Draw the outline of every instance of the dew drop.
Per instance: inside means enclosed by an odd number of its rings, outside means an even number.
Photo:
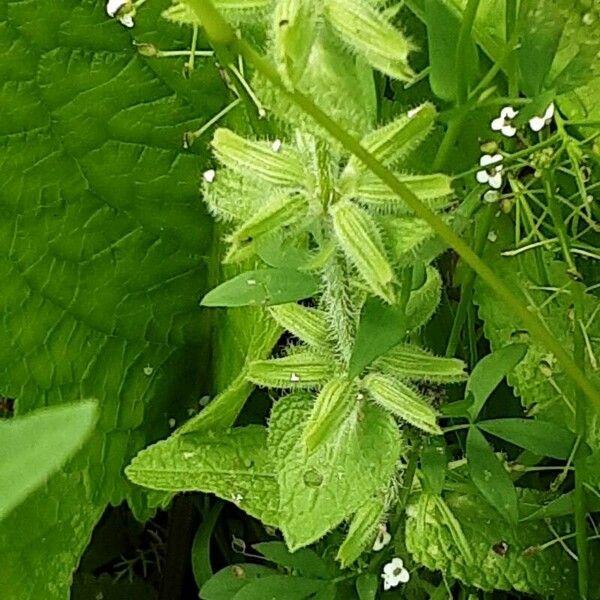
[[[310,469],[304,473],[303,478],[304,483],[309,487],[315,488],[320,486],[323,482],[323,476],[319,472],[314,469]]]

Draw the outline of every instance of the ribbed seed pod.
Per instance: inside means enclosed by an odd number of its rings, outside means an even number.
[[[357,401],[357,388],[352,382],[342,378],[337,378],[326,383],[317,396],[306,427],[303,438],[309,454],[313,452],[321,445],[327,442],[343,425]]]
[[[428,433],[437,434],[443,434],[437,423],[437,415],[426,399],[410,386],[389,376],[378,373],[373,373],[366,376],[363,380],[363,387],[377,403],[387,410],[416,427]]]
[[[399,117],[387,124],[369,133],[361,140],[361,144],[378,159],[387,165],[393,164],[409,155],[430,133],[438,113],[433,104],[427,102]],[[358,182],[368,170],[360,160],[353,156],[349,161],[341,176],[342,181],[344,185],[353,185],[344,183],[345,178],[354,179]]]
[[[254,383],[264,387],[286,389],[297,389],[312,388],[321,384],[332,376],[331,360],[326,357],[307,350],[302,350],[282,358],[254,361],[249,366],[247,378]]]
[[[328,328],[325,313],[317,309],[308,307],[293,303],[285,304],[271,307],[270,312],[276,322],[301,340],[317,349],[325,351],[328,347]]]
[[[381,214],[407,215],[412,213],[400,196],[394,192],[374,174],[370,172],[365,172],[360,177],[356,185],[351,184],[341,191],[344,195],[355,199],[362,205]],[[409,175],[400,173],[395,176],[404,184],[421,200],[431,209],[437,211],[446,208],[453,192],[452,185],[452,180],[449,176],[442,174],[418,175]]]
[[[394,301],[393,292],[390,285],[393,279],[393,270],[387,258],[386,252],[379,232],[372,218],[364,211],[349,201],[341,201],[330,208],[335,233],[342,250],[355,266],[373,293],[390,303]]]
[[[365,550],[370,549],[376,536],[378,527],[383,519],[384,515],[384,498],[382,496],[370,499],[358,509],[351,521],[347,535],[340,547],[336,558],[340,561],[342,568],[346,568],[360,557]]]
[[[408,55],[414,48],[407,38],[387,21],[385,17],[370,3],[365,0],[354,0],[350,3],[346,0],[327,0],[325,4],[325,16],[344,42],[350,46],[358,55],[363,57],[375,68],[399,80],[407,81],[413,78],[414,74],[408,62]]]
[[[305,69],[312,50],[318,15],[313,2],[309,0],[278,0],[275,6],[273,22],[275,56],[279,72],[286,83],[293,85],[300,79]]]
[[[410,344],[402,344],[395,347],[374,362],[373,368],[402,379],[415,380],[422,380],[437,383],[448,383],[464,381],[467,377],[465,370],[466,366],[462,360],[435,356],[423,349]]]
[[[300,187],[303,183],[303,173],[300,160],[296,153],[289,149],[274,150],[271,143],[250,141],[227,129],[221,128],[216,130],[212,142],[216,156],[224,165],[241,171],[249,177],[254,177],[278,186],[293,187]]]
[[[431,265],[426,268],[426,279],[423,285],[412,292],[406,307],[406,317],[407,329],[411,331],[424,325],[432,316],[435,312],[440,302],[442,283],[441,277],[437,269]]]
[[[261,209],[253,216],[232,233],[230,237],[230,242],[235,246],[241,246],[266,233],[272,232],[282,227],[302,218],[308,208],[308,204],[306,198],[298,194],[290,195],[278,196]]]

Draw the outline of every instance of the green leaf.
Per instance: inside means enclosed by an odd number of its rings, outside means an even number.
[[[309,396],[296,394],[281,399],[274,405],[269,425],[269,450],[275,462],[280,490],[280,526],[289,549],[293,551],[318,539],[351,515],[373,494],[387,487],[397,462],[401,446],[398,430],[393,421],[386,413],[367,403],[359,403],[333,439],[308,457],[302,439],[302,434],[313,403]]]
[[[363,388],[381,407],[425,432],[438,435],[442,433],[437,423],[437,414],[425,397],[412,387],[392,377],[377,372],[368,374],[362,381]]]
[[[327,586],[327,582],[319,579],[312,579],[279,574],[256,579],[250,582],[238,591],[232,598],[234,600],[264,600],[269,597],[269,600],[301,600],[312,598],[314,594],[318,592]]]
[[[245,272],[223,283],[204,296],[201,305],[209,307],[236,307],[259,304],[267,306],[292,302],[313,296],[318,290],[318,281],[309,274],[291,269],[281,268],[268,268]]]
[[[421,473],[424,492],[433,495],[441,495],[446,476],[448,461],[444,439],[439,437],[431,437],[426,440],[423,450],[421,451],[420,460]]]
[[[467,72],[462,76],[471,81],[477,73],[478,61],[477,48],[473,42],[469,42],[469,51],[465,54],[468,59],[467,64],[456,64],[457,54],[457,43],[462,22],[444,0],[424,0],[430,66],[429,79],[431,87],[435,95],[444,100],[451,101],[456,99],[457,92],[456,85],[459,70]]]
[[[405,319],[405,312],[396,306],[385,304],[380,299],[370,298],[365,303],[362,310],[355,342],[349,365],[349,377],[354,377],[360,374],[364,368],[370,364],[377,358],[403,340],[406,334]]]
[[[408,507],[405,537],[407,548],[415,561],[431,570],[444,572],[445,576],[458,579],[468,586],[475,586],[487,591],[500,590],[533,594],[539,597],[569,600],[576,586],[576,568],[572,560],[557,543],[536,553],[537,547],[552,539],[547,528],[535,523],[519,523],[518,527],[508,527],[505,520],[476,494],[461,491],[445,495],[445,502],[457,520],[470,549],[471,559],[467,559],[460,550],[454,533],[440,518],[437,506],[428,495],[422,494]],[[524,502],[539,501],[542,495],[530,490],[520,491],[520,500]],[[553,519],[552,526],[561,534],[565,534],[572,523]]]
[[[507,418],[481,421],[477,424],[480,429],[512,443],[535,454],[565,460],[570,456],[577,438],[575,434],[553,423],[545,421],[519,418]]]
[[[495,508],[502,517],[515,526],[519,517],[517,494],[513,483],[509,475],[490,447],[482,434],[475,426],[471,426],[467,435],[466,450],[467,463],[471,479],[481,494],[491,506]]]
[[[173,492],[186,491],[199,491],[211,493],[234,503],[249,514],[258,518],[265,524],[278,525],[278,487],[272,460],[267,450],[267,433],[265,428],[258,426],[248,426],[227,431],[207,432],[175,435],[140,452],[126,469],[126,475],[133,482],[153,489]]]
[[[251,583],[275,575],[276,571],[270,568],[264,566],[252,564],[238,564],[231,565],[221,570],[212,577],[200,590],[200,598],[203,600],[232,600],[235,596],[235,594]]]
[[[528,332],[515,326],[514,316],[505,309],[504,303],[491,294],[476,279],[474,300],[479,306],[479,314],[484,322],[484,331],[494,351],[515,341],[527,343],[527,353],[522,361],[508,374],[507,379],[529,414],[534,414],[545,421],[550,421],[575,432],[575,412],[569,399],[572,392],[571,382],[542,344],[532,339]],[[502,252],[512,247],[514,224],[508,220],[498,220],[495,228],[498,238],[494,244],[487,244],[483,259],[509,286],[514,293],[534,310],[565,349],[571,351],[574,346],[573,334],[574,324],[571,318],[572,294],[558,294],[551,302],[547,302],[549,292],[539,289],[540,277],[534,252],[527,252],[514,257],[502,256]],[[590,355],[600,356],[600,319],[595,317],[599,300],[592,294],[585,292],[584,284],[574,282],[567,272],[567,267],[564,262],[554,260],[554,254],[540,249],[540,260],[546,270],[548,287],[570,290],[579,285],[583,294],[583,324],[588,323],[587,332],[590,346],[586,354],[585,367],[587,378],[600,387],[600,371],[594,369],[590,361]],[[587,427],[587,441],[594,450],[600,448],[600,436],[596,427]]]
[[[252,546],[269,560],[281,567],[292,570],[305,577],[327,579],[331,574],[325,562],[314,550],[307,548],[303,548],[291,553],[287,548],[283,542],[272,541],[274,542],[264,542],[256,544]]]
[[[0,536],[0,588],[16,600],[63,600],[68,597],[73,572],[97,522],[108,504],[120,505],[127,498],[137,517],[145,520],[166,496],[131,486],[123,476],[123,468],[140,448],[168,433],[170,417],[182,421],[205,385],[196,366],[206,362],[206,326],[196,301],[207,286],[206,256],[210,255],[211,222],[199,204],[197,173],[204,168],[203,159],[181,149],[182,131],[194,129],[223,107],[226,97],[218,71],[210,66],[197,70],[190,81],[183,80],[178,61],[144,60],[132,45],[132,33],[106,17],[104,3],[72,0],[27,2],[20,0],[0,7],[0,71],[3,123],[0,129],[0,203],[2,207],[0,265],[3,343],[0,349],[0,394],[16,399],[16,415],[85,398],[98,398],[100,414],[92,435],[77,455],[3,520]],[[148,3],[136,21],[135,35],[164,48],[180,42],[179,28],[166,23],[157,31],[160,6]]]
[[[465,392],[466,399],[472,396],[473,403],[468,411],[472,420],[476,420],[486,402],[494,390],[506,375],[511,372],[524,357],[527,351],[527,346],[523,344],[511,344],[486,356],[476,364],[468,380]]]
[[[519,17],[519,23],[524,24],[517,54],[520,71],[520,86],[527,96],[533,97],[543,91],[545,81],[549,73],[559,46],[565,24],[560,12],[556,6],[543,0],[527,0],[522,6]]]
[[[98,407],[96,401],[84,401],[78,403],[37,410],[22,417],[18,417],[8,420],[0,420],[0,454],[5,458],[0,475],[0,520],[46,480],[83,445],[95,425],[98,415]]]
[[[379,587],[379,579],[376,574],[368,573],[363,573],[357,577],[355,585],[359,600],[375,600],[376,598]]]

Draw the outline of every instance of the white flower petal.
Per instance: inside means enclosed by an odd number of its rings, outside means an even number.
[[[488,164],[500,163],[503,159],[503,156],[500,154],[496,154],[491,156],[492,161]],[[500,165],[499,165],[500,167],[502,166]]]
[[[276,139],[272,144],[271,147],[272,151],[277,153],[278,152],[279,152],[282,146],[282,142],[280,139]]]
[[[134,21],[132,16],[128,14],[127,14],[120,17],[119,18],[120,23],[126,27],[129,28],[133,28],[134,26]]]
[[[384,579],[383,586],[384,590],[387,591],[393,587],[393,586],[389,579],[385,578],[387,579]]]
[[[489,174],[484,170],[476,172],[476,178],[479,183],[483,184],[488,183],[489,179]]]
[[[517,131],[517,130],[514,126],[510,125],[506,125],[502,127],[501,131],[503,135],[510,138],[510,137],[514,137]]]
[[[503,119],[505,120],[509,120],[514,118],[518,115],[518,111],[517,111],[511,106],[507,106],[502,109],[500,114]]]
[[[393,565],[394,569],[403,569],[403,561],[401,558],[397,557],[396,557],[392,559],[391,564]]]
[[[546,123],[545,119],[541,117],[535,116],[529,120],[529,124],[532,131],[537,132],[541,131],[544,127]]]
[[[495,131],[499,131],[503,128],[505,124],[505,120],[501,117],[498,117],[491,122],[491,129]]]
[[[216,176],[216,171],[213,169],[209,169],[203,173],[203,177],[206,182],[211,184],[214,180]]]
[[[480,166],[487,166],[493,163],[495,161],[494,160],[492,156],[493,155],[485,154],[480,157]]]
[[[552,102],[545,111],[544,118],[547,122],[551,121],[554,116],[555,110],[555,106],[554,102]]]
[[[397,579],[402,583],[407,583],[410,579],[410,574],[408,570],[404,569],[402,569]]]
[[[488,182],[490,186],[491,187],[495,189],[500,189],[502,186],[502,177],[501,173],[498,172],[493,175],[489,177]]]
[[[111,17],[115,17],[117,13],[127,2],[127,0],[108,0],[106,4],[106,10],[107,14]]]

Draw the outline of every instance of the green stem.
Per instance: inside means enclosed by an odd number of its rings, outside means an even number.
[[[468,79],[469,73],[466,67],[468,60],[468,53],[470,49],[471,35],[477,12],[481,0],[468,0],[464,13],[457,44],[456,53],[456,65],[455,72],[457,75],[457,105],[461,106],[467,102],[468,98]]]
[[[506,0],[505,11],[505,22],[507,46],[510,50],[510,53],[507,64],[508,84],[509,82],[508,95],[511,97],[517,97],[519,93],[518,78],[518,68],[517,57],[513,50],[511,42],[515,31],[517,20],[517,0]]]
[[[561,344],[544,325],[495,273],[443,220],[430,209],[380,161],[340,125],[319,108],[310,98],[296,89],[289,89],[283,82],[274,66],[245,41],[236,37],[235,32],[216,10],[211,0],[185,0],[203,24],[209,37],[214,43],[231,47],[245,58],[252,66],[339,142],[348,151],[353,154],[403,200],[416,216],[424,220],[443,241],[452,247],[505,304],[506,310],[511,312],[548,351],[553,353],[566,374],[571,378],[595,407],[600,410],[600,392],[587,378]]]
[[[448,159],[454,147],[463,126],[463,122],[465,114],[461,112],[456,114],[450,121],[441,144],[434,160],[433,167],[433,171],[436,172],[443,171],[446,165]]]
[[[575,480],[574,500],[575,510],[576,539],[579,595],[581,600],[587,600],[589,583],[588,545],[587,530],[587,510],[584,483],[584,474],[586,455],[584,450],[585,446],[584,442],[586,435],[586,411],[579,390],[575,389],[576,417],[576,429],[580,442],[574,458]],[[583,292],[580,285],[574,284],[572,286],[575,300],[574,343],[574,357],[585,370],[585,343],[580,325],[584,320]]]
[[[467,312],[467,307],[471,300],[475,279],[475,272],[471,270],[467,273],[462,288],[461,295],[458,307],[452,327],[445,354],[448,357],[454,356],[458,345],[459,337],[463,327]],[[482,254],[491,226],[497,208],[495,204],[489,204],[484,208],[483,215],[480,225],[477,231],[475,242],[475,251],[478,255]]]

